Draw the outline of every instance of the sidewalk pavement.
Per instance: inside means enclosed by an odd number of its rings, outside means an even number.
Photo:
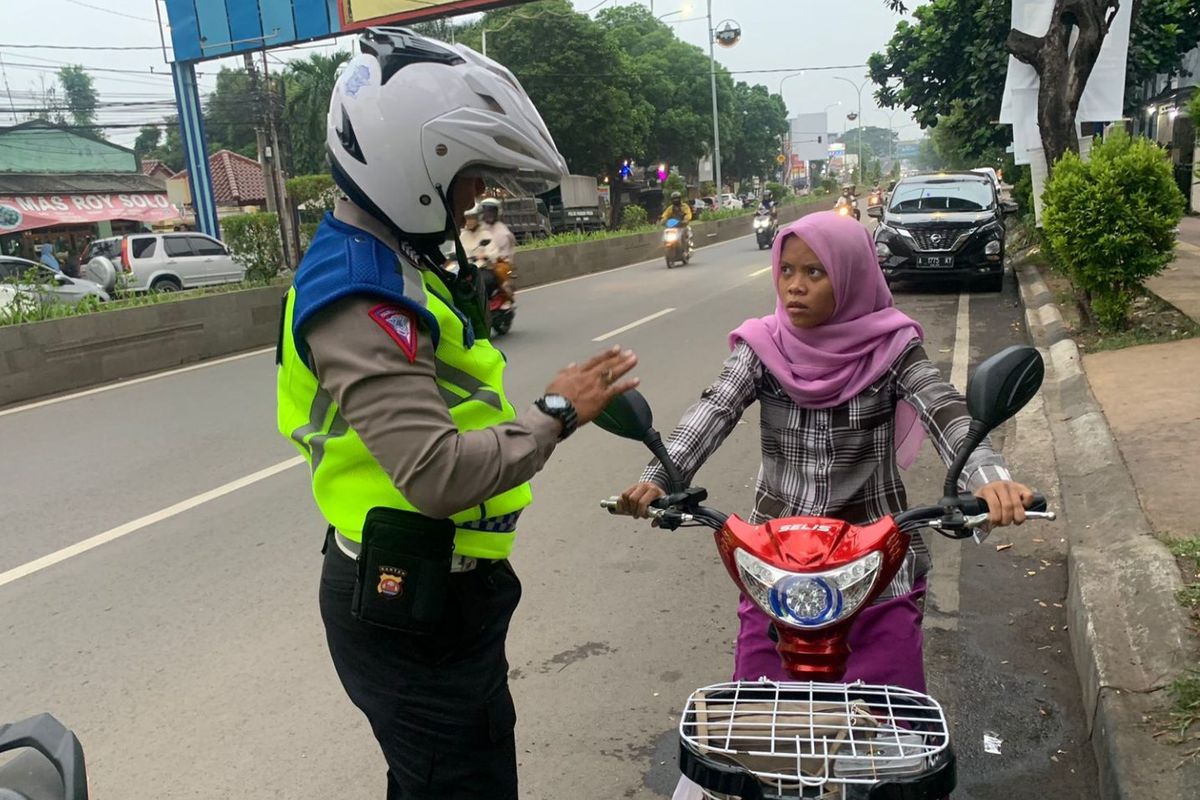
[[[1175,597],[1182,584],[1179,568],[1157,535],[1191,536],[1200,531],[1188,504],[1195,496],[1195,479],[1200,461],[1200,338],[1081,356],[1045,283],[1029,261],[1019,261],[1016,265],[1030,335],[1047,357],[1047,379],[1043,388],[1062,488],[1062,506],[1067,519],[1069,587],[1067,602],[1073,656],[1082,687],[1103,800],[1172,800],[1200,796],[1200,761],[1184,758],[1184,752],[1155,735],[1165,727],[1171,701],[1165,689],[1195,663],[1197,648],[1194,625]],[[1200,219],[1184,219],[1176,261],[1149,289],[1194,318],[1200,316]]]
[[[1156,533],[1186,538],[1200,533],[1200,524],[1194,520],[1195,477],[1200,471],[1200,373],[1200,338],[1085,355],[1083,363],[1094,393],[1103,410],[1135,482],[1142,505]],[[1147,282],[1149,290],[1200,324],[1200,217],[1183,218],[1176,258],[1163,274]]]
[[[1200,322],[1200,217],[1185,217],[1181,222],[1175,261],[1160,275],[1147,281],[1147,289],[1173,305],[1194,321]]]

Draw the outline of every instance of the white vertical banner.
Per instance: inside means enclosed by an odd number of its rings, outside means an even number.
[[[1193,172],[1191,190],[1191,206],[1194,211],[1200,211],[1200,144],[1194,149],[1193,166]]]
[[[1084,137],[1080,136],[1078,140],[1079,144],[1079,153],[1081,160],[1085,163],[1089,161],[1094,138],[1093,136],[1088,136]]]
[[[1048,169],[1043,149],[1039,147],[1029,151],[1031,177],[1032,181],[1032,194],[1034,205],[1036,227],[1042,227],[1043,201],[1042,196],[1045,190],[1048,174]]]
[[[1124,94],[1133,2],[1121,2],[1116,16],[1102,46],[1081,98],[1075,122],[1106,122],[1122,119],[1124,110]],[[999,119],[1000,123],[1013,125],[1014,157],[1017,164],[1032,163],[1034,159],[1031,150],[1040,146],[1040,130],[1037,126],[1037,98],[1040,82],[1035,69],[1010,55]],[[1011,27],[1033,36],[1043,36],[1048,31],[1055,0],[1012,0]],[[1072,36],[1070,46],[1074,45],[1077,33]]]

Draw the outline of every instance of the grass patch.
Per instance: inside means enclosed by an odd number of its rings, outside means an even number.
[[[1052,265],[1043,252],[1037,251],[1028,256],[1030,261],[1037,264],[1044,280],[1054,296],[1070,333],[1083,352],[1099,352],[1136,346],[1188,339],[1200,336],[1200,326],[1174,307],[1147,291],[1135,300],[1128,329],[1110,333],[1082,325],[1070,281]]]
[[[1179,742],[1194,741],[1200,737],[1200,719],[1200,669],[1192,668],[1173,682],[1168,691],[1172,702],[1170,712],[1176,737]],[[1185,584],[1177,593],[1177,601],[1189,611],[1194,621],[1200,622],[1200,535],[1184,539],[1167,539],[1166,543],[1170,551],[1176,558]],[[1200,756],[1200,749],[1188,753],[1190,757]]]
[[[1194,737],[1192,730],[1200,721],[1200,671],[1190,669],[1186,674],[1175,680],[1169,688],[1172,704],[1171,715],[1175,723],[1175,730],[1180,739],[1185,741]],[[1200,751],[1194,751],[1188,755],[1194,757],[1200,755]]]
[[[22,302],[0,312],[0,326],[30,323],[96,313],[102,313],[130,308],[176,302],[204,296],[223,294],[274,285],[285,286],[291,281],[290,277],[264,281],[246,281],[177,292],[145,292],[120,296],[106,303],[88,297],[76,305],[52,301],[47,302],[31,301]]]

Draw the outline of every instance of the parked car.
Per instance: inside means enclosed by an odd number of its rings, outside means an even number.
[[[867,214],[880,220],[874,236],[881,269],[889,282],[901,279],[922,279],[952,276],[978,284],[987,291],[1000,291],[1003,283],[1005,236],[1004,216],[1016,211],[1016,204],[1001,201],[990,177],[979,173],[965,172],[922,175],[901,179],[884,205],[870,208]]]
[[[718,205],[719,209],[738,210],[742,209],[742,203],[734,193],[723,193],[719,195]]]
[[[0,256],[0,282],[12,287],[15,294],[41,298],[42,302],[55,301],[75,305],[90,296],[107,303],[109,297],[102,287],[91,281],[79,278],[71,278],[43,264],[11,256]]]
[[[241,281],[245,275],[245,267],[237,262],[223,243],[204,234],[192,232],[135,234],[93,241],[84,253],[83,264],[98,256],[111,257],[125,277],[126,288],[131,291],[173,291]]]

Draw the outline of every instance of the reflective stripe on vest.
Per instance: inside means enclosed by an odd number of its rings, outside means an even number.
[[[327,521],[352,540],[359,541],[366,513],[372,508],[382,506],[420,512],[394,487],[390,475],[379,465],[300,356],[292,332],[292,316],[296,300],[294,288],[289,291],[286,303],[278,383],[278,429],[291,440],[310,463],[314,497]],[[504,395],[502,379],[505,364],[503,356],[487,340],[478,340],[469,348],[465,346],[463,320],[441,299],[450,293],[435,275],[404,265],[406,283],[423,281],[426,306],[436,317],[442,331],[435,352],[437,385],[459,432],[489,428],[516,418],[516,413]],[[457,555],[491,559],[507,558],[512,548],[516,515],[531,502],[532,494],[528,482],[450,517],[459,526],[455,541]]]

